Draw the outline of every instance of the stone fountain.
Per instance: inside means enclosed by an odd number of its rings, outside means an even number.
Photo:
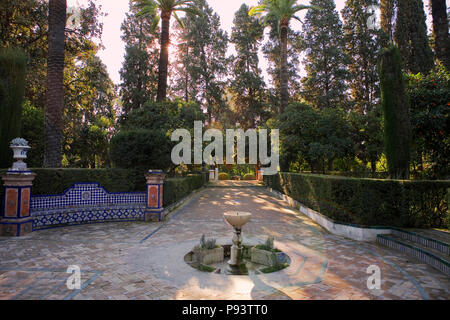
[[[247,275],[248,271],[245,263],[243,259],[243,251],[241,231],[243,226],[250,221],[251,217],[251,213],[247,212],[232,211],[224,213],[224,218],[228,224],[234,228],[234,234],[232,240],[233,246],[232,244],[230,255],[230,259],[228,262],[227,274],[238,275]]]

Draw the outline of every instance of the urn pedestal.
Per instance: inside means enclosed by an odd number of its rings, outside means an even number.
[[[35,178],[36,174],[29,172],[20,172],[8,171],[2,178],[5,192],[3,201],[4,205],[2,209],[2,214],[0,222],[0,236],[20,237],[33,231],[33,219],[30,213],[30,206],[32,182]]]
[[[163,205],[163,187],[165,175],[162,170],[149,170],[145,176],[147,185],[147,194],[145,216],[145,221],[162,221],[162,214],[164,210]]]

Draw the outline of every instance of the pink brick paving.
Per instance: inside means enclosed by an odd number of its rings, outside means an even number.
[[[98,224],[52,229],[36,232],[19,239],[11,238],[0,238],[0,299],[340,299],[450,299],[450,279],[427,265],[396,251],[380,247],[373,243],[362,243],[329,234],[307,217],[284,205],[282,201],[272,196],[263,188],[246,188],[235,182],[228,189],[226,183],[220,182],[221,188],[208,188],[197,193],[166,222],[158,223],[131,222]],[[234,276],[202,273],[184,264],[183,257],[198,241],[202,234],[217,238],[219,243],[229,243],[232,232],[222,219],[223,211],[236,210],[253,212],[252,220],[244,228],[244,241],[255,244],[264,241],[269,234],[276,238],[275,244],[291,257],[292,263],[290,267],[280,272],[266,275]],[[65,281],[69,275],[65,271],[69,265],[79,265],[82,270],[82,289],[75,291],[67,289]],[[382,279],[381,290],[370,291],[367,287],[367,268],[370,264],[380,266]]]

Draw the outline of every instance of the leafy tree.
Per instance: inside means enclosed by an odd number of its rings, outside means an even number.
[[[337,109],[333,109],[317,110],[306,104],[300,103],[291,103],[286,111],[280,115],[277,125],[280,129],[281,156],[280,165],[283,165],[282,170],[289,169],[289,165],[299,160],[303,159],[308,163],[309,167],[312,172],[325,172],[332,169],[333,160],[345,157],[353,153],[352,149],[353,143],[348,133],[352,129],[344,117],[344,113]]]
[[[46,104],[46,81],[47,67],[48,45],[47,33],[48,29],[48,12],[49,2],[45,0],[4,0],[0,2],[0,47],[19,47],[23,48],[28,56],[27,67],[27,74],[25,96],[26,100],[30,101],[30,104],[39,108],[44,108]],[[93,1],[89,1],[85,8],[80,8],[81,13],[79,22],[72,27],[66,26],[65,33],[65,68],[82,53],[95,49],[96,45],[94,39],[101,39],[102,25],[98,19],[103,14]],[[68,13],[68,19],[72,18]]]
[[[220,17],[212,9],[205,0],[195,0],[196,10],[201,14],[197,16],[189,14],[182,20],[185,28],[180,31],[180,36],[181,46],[178,50],[178,77],[174,80],[177,84],[177,88],[182,88],[180,93],[184,92],[185,100],[193,101],[201,105],[207,112],[209,122],[219,119],[224,111],[225,107],[224,97],[225,77],[227,73],[228,61],[226,54],[228,43],[227,33],[220,28]],[[185,97],[189,95],[189,100]],[[188,54],[184,53],[188,50]]]
[[[181,128],[193,128],[194,121],[204,121],[204,116],[202,110],[196,103],[192,102],[186,103],[179,101],[175,101],[171,102],[167,101],[162,103],[148,101],[141,109],[136,109],[130,112],[129,115],[128,121],[121,126],[121,130],[131,130],[134,128],[146,129],[150,130],[156,128],[163,130],[166,133]]]
[[[85,158],[95,154],[97,158],[97,165],[107,164],[107,151],[103,154],[100,147],[97,152],[90,152],[83,149],[88,147],[90,142],[81,143],[77,144],[82,131],[86,127],[97,125],[105,132],[107,140],[111,133],[114,115],[106,116],[101,106],[113,106],[114,86],[107,75],[105,67],[101,67],[98,58],[94,58],[100,45],[93,40],[101,38],[102,28],[99,18],[103,14],[93,1],[89,1],[86,7],[80,9],[80,19],[77,23],[65,28],[64,90],[63,133],[63,164],[74,166],[87,166]],[[48,1],[42,0],[5,0],[0,2],[0,46],[22,47],[28,55],[27,66],[28,71],[26,80],[25,101],[23,113],[22,134],[30,143],[33,148],[30,153],[29,165],[42,166],[44,135],[42,131],[45,125],[43,117],[46,100],[46,80],[48,48],[47,30],[48,26]],[[96,81],[101,78],[101,85]],[[67,19],[73,18],[68,14]],[[90,74],[87,69],[91,70]]]
[[[108,142],[111,137],[114,124],[116,119],[115,110],[116,94],[114,85],[110,79],[105,66],[95,54],[95,50],[84,54],[74,63],[68,66],[66,70],[65,85],[66,107],[64,111],[64,158],[65,166],[92,168],[109,165],[108,152]]]
[[[370,15],[369,6],[378,4],[376,0],[347,0],[342,11],[344,22],[343,28],[346,53],[350,57],[349,72],[350,72],[349,85],[354,107],[359,112],[363,114],[368,111],[372,110],[379,102],[379,81],[377,71],[377,65],[380,48],[380,32],[369,28],[367,24]]]
[[[394,35],[395,41],[399,49],[401,55],[405,70],[415,74],[420,72],[426,74],[433,68],[433,54],[430,47],[427,32],[426,19],[423,2],[422,0],[399,0],[397,6],[397,13],[396,26]]]
[[[0,47],[20,47],[25,51],[29,58],[27,62],[27,73],[25,94],[25,98],[33,104],[43,108],[45,104],[45,88],[46,66],[46,62],[48,47],[47,40],[48,18],[48,1],[36,0],[4,0],[0,2]]]
[[[345,93],[346,89],[346,85],[345,81],[348,77],[346,66],[348,62],[348,58],[344,52],[345,45],[343,39],[342,24],[340,20],[339,15],[335,8],[334,0],[311,0],[311,5],[322,8],[321,10],[309,9],[306,15],[302,33],[303,39],[303,48],[306,52],[305,67],[308,75],[301,80],[304,86],[302,94],[306,101],[316,108],[334,108],[342,106],[346,99]]]
[[[288,40],[289,24],[291,19],[301,20],[296,16],[297,12],[310,8],[309,6],[302,5],[298,5],[296,0],[263,0],[261,5],[252,8],[249,12],[250,15],[254,15],[261,16],[264,12],[265,14],[263,22],[266,26],[270,24],[270,21],[276,21],[278,29],[280,42],[280,107],[279,111],[282,112],[286,109],[289,101],[289,96],[288,83],[289,79],[288,70]]]
[[[0,123],[0,168],[10,167],[12,160],[12,153],[9,147],[12,139],[20,137],[21,133],[21,128],[22,106],[24,99],[26,68],[26,62],[27,58],[22,49],[7,48],[0,50],[0,112],[1,116]]]
[[[445,0],[430,0],[431,11],[433,18],[433,33],[435,45],[435,50],[436,56],[444,65],[450,71],[450,41],[448,27],[447,5]]]
[[[194,1],[190,0],[134,0],[136,7],[140,10],[137,16],[140,17],[151,17],[153,20],[153,28],[155,29],[161,19],[162,23],[161,26],[160,49],[160,56],[158,72],[158,82],[157,101],[161,102],[166,99],[167,91],[168,67],[169,62],[170,24],[171,15],[173,14],[180,26],[184,26],[176,13],[180,11],[189,13],[194,15],[198,13],[194,8]]]
[[[450,74],[442,65],[432,70],[429,75],[409,75],[409,82],[408,91],[411,102],[411,110],[410,108],[413,143],[414,147],[414,166],[417,173],[424,172],[427,178],[440,179],[448,179],[450,175],[450,120],[449,116],[450,86]]]
[[[392,45],[383,51],[379,68],[381,89],[381,95],[384,117],[384,142],[389,174],[392,179],[409,179],[410,148],[411,138],[411,133],[409,113],[409,99],[405,90],[405,85],[402,70],[402,63],[399,49]]]
[[[127,121],[122,124],[118,133],[116,133],[111,141],[111,158],[114,164],[120,167],[137,167],[170,170],[174,168],[170,157],[172,148],[175,144],[170,139],[172,133],[175,129],[184,128],[191,128],[191,136],[193,136],[193,127],[194,121],[204,121],[204,116],[202,110],[198,105],[192,102],[188,103],[184,103],[179,101],[154,102],[150,101],[144,104],[143,108],[130,111]],[[128,157],[123,157],[125,153]]]
[[[64,63],[65,51],[64,53],[66,18],[67,0],[49,0],[48,47],[47,70],[47,94],[45,116],[45,133],[46,139],[44,161],[44,167],[61,167],[62,163],[62,117],[64,102],[64,90],[63,86],[64,72]]]
[[[261,75],[261,71],[258,66],[259,61],[258,56],[258,52],[259,46],[263,38],[263,28],[259,23],[257,19],[248,15],[249,7],[244,3],[235,14],[234,23],[231,36],[231,42],[235,45],[237,56],[230,58],[233,61],[231,67],[234,72],[234,76],[230,82],[230,90],[233,95],[233,102],[236,122],[240,123],[241,127],[245,129],[256,128],[264,111],[264,81]]]
[[[365,169],[370,162],[371,173],[373,178],[376,178],[377,165],[383,153],[383,136],[382,113],[381,106],[377,105],[374,109],[364,114],[353,111],[349,113],[349,122],[352,128],[349,134],[352,139],[354,147],[353,148],[356,156],[362,163]]]
[[[125,56],[123,65],[120,71],[121,78],[120,93],[122,104],[122,120],[125,120],[128,112],[135,108],[141,108],[146,101],[151,100],[155,100],[157,92],[158,78],[158,62],[159,50],[156,44],[157,37],[156,34],[158,30],[153,31],[152,28],[153,19],[140,19],[136,17],[136,11],[134,7],[130,7],[131,12],[126,14],[126,18],[121,27],[122,33],[122,39],[125,43]]]

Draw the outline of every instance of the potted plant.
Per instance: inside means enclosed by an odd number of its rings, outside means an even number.
[[[269,267],[280,266],[284,264],[284,259],[285,255],[279,250],[274,247],[274,237],[268,237],[265,243],[255,246],[251,248],[251,262],[259,264]]]
[[[193,251],[194,253],[195,259],[198,263],[206,265],[214,263],[218,263],[224,261],[224,248],[220,245],[216,245],[216,239],[212,238],[210,239],[206,239],[204,233],[200,240],[199,245],[195,246]]]

